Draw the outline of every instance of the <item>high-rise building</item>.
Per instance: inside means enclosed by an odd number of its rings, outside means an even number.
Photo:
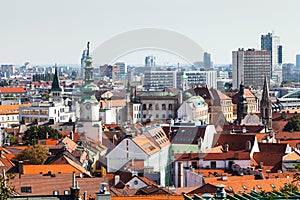
[[[118,73],[125,74],[127,73],[127,64],[124,62],[118,62],[116,63],[115,64],[115,65],[120,67],[120,72]]]
[[[271,33],[266,34],[268,35],[261,35],[261,50],[267,50],[271,52],[271,63],[272,69],[271,74],[274,68],[275,67],[281,64],[282,64],[282,45],[278,45],[280,44],[280,37],[274,34],[276,33],[273,32]]]
[[[87,57],[87,50],[83,50],[82,56],[81,59],[81,65],[80,74],[80,78],[83,79],[84,77],[84,72],[85,74],[84,70],[85,66],[85,61]]]
[[[154,67],[155,65],[155,63],[156,57],[152,56],[146,56],[145,59],[145,67]]]
[[[300,54],[297,54],[296,57],[296,68],[300,68]]]
[[[207,70],[189,71],[178,72],[182,77],[182,75],[186,78],[187,82],[187,83],[190,87],[199,86],[203,86],[212,87],[216,89],[217,87],[217,73],[215,70],[211,69],[205,69]],[[182,84],[180,81],[177,81],[177,84]],[[179,85],[177,86],[178,90],[179,88],[182,89]]]
[[[211,68],[212,66],[211,58],[211,54],[207,52],[204,52],[203,59],[203,64],[204,68]]]
[[[282,65],[282,59],[283,55],[281,54],[283,54],[282,49],[282,45],[278,45],[278,64],[281,65]]]
[[[249,49],[245,51],[245,50],[241,48],[236,51],[232,51],[232,71],[233,85],[233,89],[238,89],[240,84],[243,83],[247,87],[254,88],[256,89],[261,88],[265,75],[269,79],[271,75],[270,68],[271,70],[271,58],[270,51],[262,50]]]

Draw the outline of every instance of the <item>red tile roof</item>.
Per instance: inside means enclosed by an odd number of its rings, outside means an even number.
[[[71,174],[74,172],[79,175],[82,172],[73,166],[69,164],[53,164],[49,165],[23,165],[23,173],[26,174],[38,174],[42,173],[43,174],[47,174],[50,170],[52,174],[56,174],[60,173],[65,174]]]
[[[214,135],[214,139],[213,146],[215,147],[220,145],[224,146],[222,145],[228,144],[229,146],[229,150],[234,151],[241,151],[245,150],[247,141],[250,141],[252,146],[253,146],[256,137],[255,134],[216,134]]]
[[[203,160],[250,160],[250,152],[242,151],[227,151],[229,152],[217,153],[207,153],[203,158]]]
[[[3,87],[4,88],[0,88],[0,93],[26,93],[26,88],[17,88]]]
[[[69,190],[70,193],[70,188],[72,185],[72,174],[55,174],[55,177],[47,176],[39,175],[41,174],[35,175],[32,174],[28,175],[24,174],[20,176],[16,174],[15,178],[10,180],[9,183],[11,183],[15,186],[16,192],[20,194],[25,196],[38,195],[53,195],[53,191],[55,190],[59,191],[59,194],[64,194],[64,190]],[[99,192],[100,184],[101,181],[107,182],[106,178],[100,178],[94,177],[96,178],[76,178],[76,181],[78,181],[78,185],[80,188],[80,195],[82,196],[85,190],[87,191],[87,195],[95,195],[96,192]],[[32,193],[22,193],[20,188],[24,186],[28,186],[32,188]]]

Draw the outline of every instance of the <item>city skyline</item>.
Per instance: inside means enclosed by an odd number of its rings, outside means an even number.
[[[291,0],[283,2],[279,1],[259,1],[243,2],[231,0],[225,2],[211,1],[193,1],[186,3],[179,1],[166,1],[162,2],[156,1],[147,4],[139,1],[121,2],[114,1],[106,2],[90,1],[83,6],[82,2],[66,1],[62,2],[58,1],[42,2],[35,0],[31,0],[24,2],[11,1],[0,3],[0,14],[2,30],[0,41],[0,63],[22,64],[27,61],[36,64],[48,64],[57,62],[63,64],[79,64],[82,51],[85,47],[86,42],[90,40],[92,50],[111,37],[124,32],[145,27],[153,27],[175,31],[190,38],[200,45],[206,51],[210,53],[215,64],[231,64],[231,52],[241,47],[246,49],[251,48],[260,49],[260,36],[273,31],[279,36],[283,47],[283,62],[295,63],[296,54],[300,53],[299,43],[297,39],[300,31],[296,26],[300,14],[297,12],[300,2]],[[135,56],[130,57],[128,63],[138,63]],[[204,56],[199,53],[199,60]]]

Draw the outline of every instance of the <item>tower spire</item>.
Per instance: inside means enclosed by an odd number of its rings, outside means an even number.
[[[89,52],[90,46],[90,42],[87,42],[87,57],[89,57]]]
[[[238,124],[241,124],[242,120],[243,119],[246,114],[247,116],[248,108],[246,98],[244,94],[244,87],[243,82],[241,82],[240,87],[238,94],[237,112],[237,120]]]
[[[57,70],[57,65],[55,62],[55,72],[52,83],[51,92],[56,91],[61,92],[62,90],[60,87],[58,75]]]
[[[262,100],[269,101],[270,100],[269,91],[269,90],[267,78],[265,75],[264,79],[264,83],[262,96]]]
[[[266,131],[270,131],[272,128],[272,105],[269,93],[269,88],[268,83],[267,76],[265,76],[264,81],[263,91],[262,94],[262,98],[260,102],[260,112],[262,121],[265,126],[266,130]]]

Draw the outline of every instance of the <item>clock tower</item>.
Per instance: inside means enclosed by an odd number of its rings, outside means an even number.
[[[89,42],[87,44],[87,56],[85,62],[85,70],[84,85],[81,89],[82,94],[82,98],[80,104],[80,121],[85,122],[95,122],[99,121],[99,110],[100,108],[99,103],[95,96],[95,92],[99,91],[98,85],[94,84],[93,72],[92,59],[90,55]]]

